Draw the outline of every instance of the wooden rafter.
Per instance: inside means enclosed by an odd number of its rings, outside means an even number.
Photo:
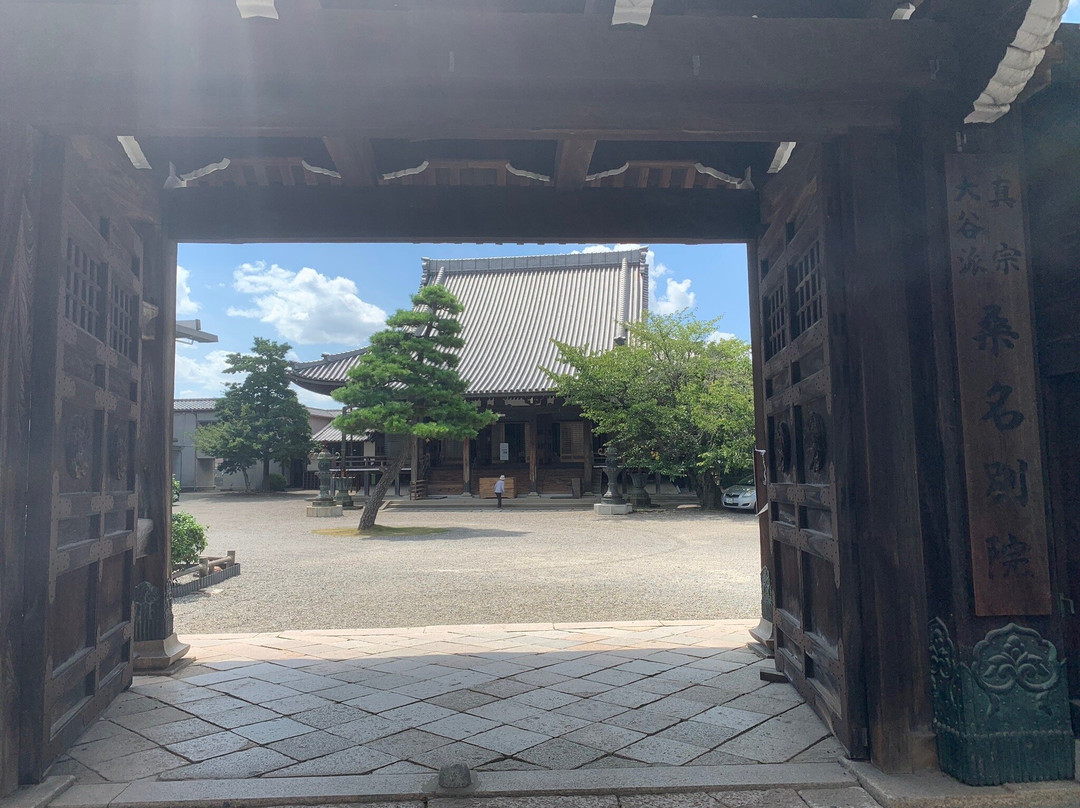
[[[342,137],[323,137],[323,143],[341,177],[343,184],[355,187],[370,187],[376,183],[376,173],[374,153],[370,141],[362,138],[354,139]]]
[[[577,189],[584,186],[589,167],[596,144],[596,139],[567,138],[559,141],[556,152],[556,171],[554,179],[556,188],[563,189]]]

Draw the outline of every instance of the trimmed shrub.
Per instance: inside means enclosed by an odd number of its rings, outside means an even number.
[[[172,541],[171,545],[172,563],[176,565],[193,565],[198,563],[200,556],[206,551],[207,541],[205,534],[206,527],[199,524],[191,514],[183,512],[173,512],[172,517]]]
[[[266,490],[275,491],[285,491],[288,485],[287,480],[283,475],[275,473],[271,473],[268,477],[265,483]]]
[[[180,500],[181,492],[181,483],[174,475],[172,478],[172,502],[175,503]]]

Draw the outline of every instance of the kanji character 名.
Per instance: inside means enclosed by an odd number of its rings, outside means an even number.
[[[1017,410],[1006,410],[1007,401],[1014,389],[1010,386],[997,382],[987,391],[986,395],[989,400],[987,412],[982,416],[981,421],[992,420],[999,431],[1008,431],[1016,428],[1024,421],[1025,417],[1023,413]]]

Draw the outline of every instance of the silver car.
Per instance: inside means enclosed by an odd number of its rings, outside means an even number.
[[[724,490],[722,496],[722,503],[724,507],[734,509],[752,511],[756,512],[757,506],[756,485],[752,475]]]

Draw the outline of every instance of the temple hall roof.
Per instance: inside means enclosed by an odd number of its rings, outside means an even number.
[[[648,272],[645,247],[613,252],[470,259],[422,259],[422,285],[441,283],[459,298],[466,309],[460,317],[465,344],[459,369],[471,396],[516,395],[550,391],[552,386],[540,367],[561,371],[569,369],[556,361],[558,351],[552,340],[598,349],[609,348],[626,335],[621,323],[639,321],[648,305]],[[323,394],[344,384],[351,367],[365,349],[329,355],[316,362],[294,363],[291,379],[300,386]]]

